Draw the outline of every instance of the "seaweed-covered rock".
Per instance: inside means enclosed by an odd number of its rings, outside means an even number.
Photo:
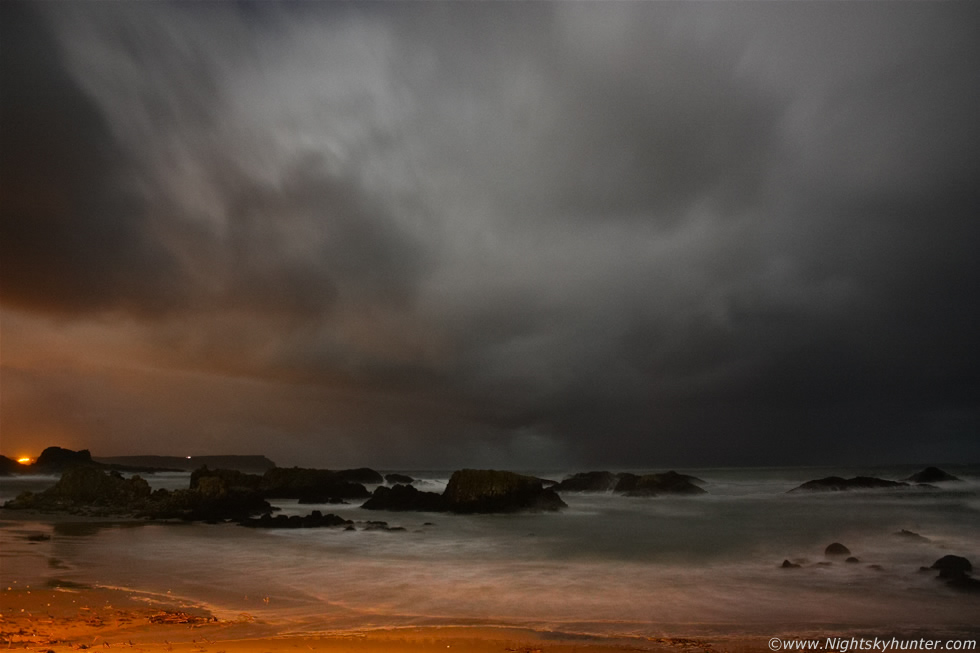
[[[807,491],[846,491],[858,489],[876,489],[909,487],[909,483],[893,481],[871,477],[856,477],[849,479],[833,476],[806,482],[788,492]]]
[[[392,487],[379,486],[375,490],[372,497],[360,507],[370,510],[442,512],[448,510],[447,500],[440,494],[420,491],[409,485],[400,484]]]
[[[415,479],[407,475],[396,473],[389,473],[384,476],[385,482],[391,485],[402,484],[410,484],[415,482]]]
[[[450,511],[460,513],[479,513],[512,512],[528,510],[535,511],[553,511],[568,507],[553,490],[544,488],[540,479],[507,471],[465,469],[454,472],[443,495]]]
[[[563,480],[553,488],[559,492],[604,492],[614,490],[619,479],[619,475],[606,471],[592,471],[588,472],[577,473]]]
[[[672,471],[664,473],[639,476],[630,474],[622,474],[615,488],[615,492],[623,492],[630,496],[654,496],[664,494],[684,494],[693,495],[706,493],[705,490],[694,484],[691,477]]]
[[[934,466],[929,466],[903,480],[911,482],[931,484],[930,483],[953,481],[962,481],[957,477],[952,475]]]

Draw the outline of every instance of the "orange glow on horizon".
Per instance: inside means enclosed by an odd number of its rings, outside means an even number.
[[[33,463],[33,458],[25,456],[17,458],[17,462],[21,464],[27,465]]]

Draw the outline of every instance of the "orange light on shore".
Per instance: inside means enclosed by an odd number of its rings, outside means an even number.
[[[23,457],[19,457],[17,460],[18,463],[26,465],[33,463],[33,458],[25,456]]]

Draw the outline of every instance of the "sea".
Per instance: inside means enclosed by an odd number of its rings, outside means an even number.
[[[569,635],[657,637],[782,636],[976,637],[980,630],[980,594],[957,591],[921,568],[948,554],[963,556],[980,566],[980,465],[947,465],[942,468],[964,480],[937,487],[819,493],[787,492],[807,480],[834,475],[902,479],[921,466],[855,468],[741,468],[676,470],[703,479],[707,494],[695,496],[628,497],[609,493],[563,493],[568,509],[557,513],[478,515],[366,511],[357,502],[344,505],[301,505],[289,500],[274,502],[284,515],[332,512],[355,521],[382,520],[405,531],[324,529],[268,530],[244,528],[234,524],[34,521],[0,510],[0,578],[5,585],[100,586],[180,599],[209,609],[222,618],[248,617],[281,624],[281,633],[313,634],[408,626],[469,625],[520,627]],[[0,478],[0,501],[54,484],[51,477]],[[413,475],[418,489],[442,492],[450,471],[388,470]],[[188,487],[189,474],[146,474],[152,487]],[[827,558],[823,550],[834,541],[844,544],[860,562]],[[524,470],[540,477],[561,480],[571,470]],[[50,534],[50,541],[29,541],[28,534]],[[783,569],[784,559],[801,566]],[[897,535],[904,529],[922,537]]]

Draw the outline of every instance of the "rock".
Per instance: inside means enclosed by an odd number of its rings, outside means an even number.
[[[665,473],[639,476],[625,474],[621,476],[615,488],[615,492],[624,492],[630,496],[654,496],[662,494],[683,494],[687,495],[706,494],[705,490],[694,484],[689,476],[679,474],[673,471],[669,471]]]
[[[344,505],[349,503],[345,500],[336,497],[314,494],[308,494],[302,496],[297,500],[298,504],[321,504]]]
[[[278,515],[274,517],[267,513],[257,519],[249,518],[242,519],[239,523],[243,526],[253,528],[268,528],[289,529],[334,527],[345,526],[347,530],[354,530],[353,522],[331,513],[324,515],[319,511],[314,510],[309,515],[303,516],[294,515],[292,516]]]
[[[269,512],[273,509],[264,499],[260,491],[237,488],[229,488],[220,477],[206,477],[201,479],[196,489],[168,491],[158,490],[154,492],[150,505],[139,514],[154,519],[181,519],[187,521],[203,521],[211,523],[226,521],[242,521],[256,514]]]
[[[871,564],[867,566],[869,567],[867,568],[872,569],[878,571],[882,571],[883,569],[882,565],[878,564]]]
[[[411,477],[403,474],[393,473],[389,473],[384,476],[385,482],[391,485],[402,484],[410,484],[416,481]]]
[[[259,489],[265,498],[290,498],[294,499],[315,498],[327,503],[332,499],[357,499],[366,498],[371,495],[364,486],[359,483],[346,480],[350,478],[371,476],[363,470],[345,470],[351,473],[305,468],[277,468],[268,469],[261,478]],[[383,482],[379,474],[378,479]]]
[[[856,563],[860,563],[860,561],[857,557],[851,556],[845,559],[845,563],[849,563],[853,564]]]
[[[219,478],[227,488],[235,488],[251,490],[259,490],[263,478],[261,475],[247,474],[237,470],[221,469],[210,469],[205,465],[192,472],[190,479],[190,489],[197,489],[202,479],[207,478]]]
[[[934,562],[929,569],[934,570],[939,570],[939,578],[952,578],[972,572],[972,565],[969,560],[964,557],[953,555],[946,555]]]
[[[790,562],[788,559],[784,559],[784,560],[781,565],[781,568],[787,569],[794,568],[799,568],[802,566],[801,565],[794,563]]]
[[[851,556],[851,551],[841,543],[835,542],[826,547],[824,554],[827,556]]]
[[[903,480],[916,483],[931,483],[953,481],[960,481],[962,480],[936,467],[929,466]]]
[[[24,465],[13,459],[0,455],[0,476],[9,476],[23,473],[23,469]]]
[[[394,527],[389,526],[387,522],[383,521],[367,521],[362,523],[362,530],[367,531],[374,531],[397,532],[405,531],[407,529],[398,526]]]
[[[355,469],[339,470],[334,473],[338,481],[355,484],[383,484],[385,481],[380,473],[370,468],[359,468]]]
[[[480,513],[511,512],[527,510],[538,511],[553,511],[568,507],[553,490],[544,488],[539,479],[506,471],[465,469],[454,472],[443,495],[450,511],[460,513]]]
[[[95,465],[88,450],[75,451],[55,446],[45,448],[32,466],[34,473],[59,473],[70,467],[80,465]]]
[[[90,505],[111,507],[118,506],[124,508],[136,507],[149,498],[151,491],[147,482],[137,475],[127,479],[117,472],[106,473],[93,466],[81,465],[66,469],[57,483],[37,496],[50,498],[67,504]],[[84,458],[88,460],[88,452],[84,450]]]
[[[923,536],[917,533],[904,529],[900,530],[900,531],[893,534],[894,536],[899,537],[912,541],[919,541],[926,542],[930,541],[929,538]]]
[[[3,507],[13,509],[33,509],[86,514],[139,516],[161,519],[179,518],[184,520],[209,521],[235,520],[272,509],[256,491],[243,491],[227,487],[223,479],[217,476],[200,477],[196,489],[170,491],[158,490],[152,492],[147,482],[139,476],[125,478],[115,470],[107,473],[95,466],[84,465],[68,468],[54,486],[40,493],[24,493]]]
[[[613,490],[619,480],[619,475],[606,471],[593,471],[587,472],[577,473],[563,480],[553,488],[559,492],[605,492]]]
[[[965,574],[960,574],[947,580],[947,585],[957,590],[973,593],[980,593],[980,580],[971,577]]]
[[[45,469],[60,470],[77,465],[89,465],[93,464],[92,455],[87,448],[80,451],[74,451],[60,447],[47,447],[34,462],[34,466],[38,469]]]
[[[25,539],[31,542],[40,542],[47,541],[51,540],[51,536],[47,534],[42,533],[28,534]]]
[[[420,491],[412,486],[399,484],[392,487],[380,486],[376,488],[370,499],[360,507],[371,510],[408,511],[443,512],[449,509],[446,499],[440,494]]]
[[[806,482],[788,492],[807,491],[845,491],[859,489],[875,489],[909,487],[908,483],[893,481],[871,477],[856,477],[849,479],[833,476]]]

